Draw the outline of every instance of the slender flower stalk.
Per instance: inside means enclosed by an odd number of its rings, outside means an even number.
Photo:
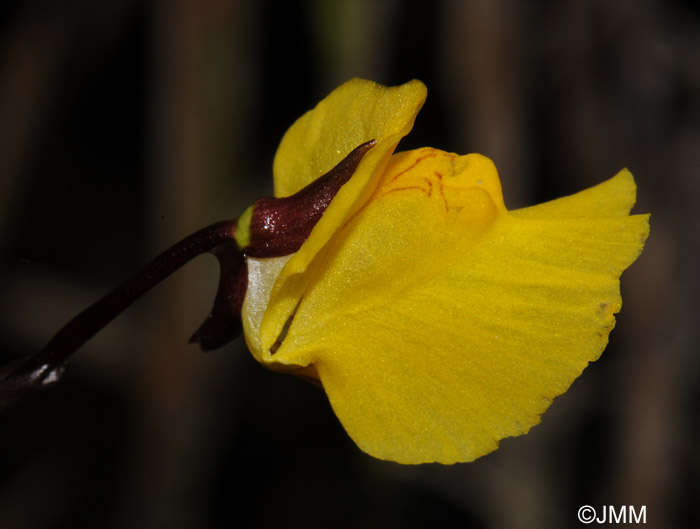
[[[73,318],[37,353],[16,365],[5,378],[0,381],[0,410],[8,408],[33,393],[54,385],[61,380],[65,372],[65,364],[73,353],[137,299],[193,258],[197,256],[225,245],[229,247],[236,242],[234,235],[237,223],[233,220],[219,222],[203,228],[177,243],[159,255],[142,268],[133,276]]]

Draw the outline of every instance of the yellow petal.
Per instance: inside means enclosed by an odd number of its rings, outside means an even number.
[[[567,218],[600,216],[607,217],[623,216],[628,214],[636,199],[636,188],[632,174],[627,169],[623,169],[613,178],[596,186],[573,195],[530,207],[513,211],[512,213],[520,218]]]
[[[405,463],[470,461],[496,448],[500,439],[528,432],[554,397],[565,391],[582,370],[602,352],[620,306],[619,276],[638,256],[648,232],[648,216],[622,216],[631,203],[629,196],[600,196],[600,187],[561,200],[578,215],[568,216],[553,202],[537,214],[505,211],[494,166],[478,154],[462,157],[425,149],[395,156],[370,202],[331,240],[323,260],[314,261],[308,270],[312,275],[286,337],[276,353],[262,359],[273,367],[313,365],[343,426],[362,449],[376,457]],[[601,202],[608,204],[599,211],[604,216],[585,216],[584,204]],[[607,190],[630,185],[625,174],[607,183]]]
[[[242,311],[248,343],[253,353],[259,360],[273,346],[299,301],[309,279],[306,269],[329,239],[369,198],[400,139],[409,132],[426,96],[425,86],[419,81],[413,81],[397,87],[385,87],[369,81],[353,79],[335,90],[314,109],[303,116],[289,129],[282,141],[274,162],[275,192],[278,197],[294,193],[332,168],[353,149],[364,142],[374,139],[378,142],[365,156],[351,178],[340,190],[304,244],[284,265],[271,286],[261,298],[247,295]],[[277,263],[260,262],[262,276],[268,277],[277,272]],[[264,316],[262,320],[253,317],[253,313]]]
[[[325,98],[312,110],[306,113],[293,124],[283,138],[275,156],[273,167],[275,196],[287,196],[295,193],[331,169],[357,146],[372,139],[380,143],[390,136],[398,135],[402,137],[410,131],[414,120],[426,97],[426,87],[417,79],[396,87],[386,87],[370,81],[356,78],[344,83]]]

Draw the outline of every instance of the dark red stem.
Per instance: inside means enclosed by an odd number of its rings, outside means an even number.
[[[0,380],[0,410],[8,408],[28,395],[52,385],[60,379],[63,373],[65,364],[73,353],[142,295],[194,257],[213,250],[222,244],[235,244],[234,236],[236,221],[222,221],[203,228],[187,237],[156,257],[129,279],[69,321],[48,343],[42,350],[21,362],[4,379]],[[243,254],[239,252],[240,260],[244,260]]]

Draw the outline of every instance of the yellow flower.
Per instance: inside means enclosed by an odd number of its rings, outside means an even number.
[[[360,448],[375,457],[405,463],[471,461],[497,448],[500,438],[523,434],[540,421],[540,415],[604,349],[621,305],[618,277],[639,255],[648,234],[648,215],[628,215],[635,200],[635,184],[628,170],[595,187],[548,203],[513,211],[506,210],[496,169],[490,160],[478,154],[460,156],[430,148],[392,154],[401,138],[408,133],[427,93],[420,81],[389,88],[356,78],[338,88],[291,127],[281,142],[274,164],[275,196],[289,196],[327,172],[359,144],[376,140],[297,252],[288,257],[248,258],[248,290],[241,310],[245,338],[255,358],[265,366],[320,381],[341,423]]]

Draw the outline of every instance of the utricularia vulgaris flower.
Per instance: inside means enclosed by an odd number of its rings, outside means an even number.
[[[212,313],[191,339],[210,350],[233,339],[241,327],[251,353],[263,366],[308,378],[322,385],[338,418],[359,447],[375,457],[406,463],[470,461],[495,449],[502,438],[527,433],[554,398],[564,392],[587,365],[601,355],[621,305],[619,277],[640,254],[649,230],[648,215],[628,215],[635,200],[635,183],[627,169],[594,188],[544,204],[512,211],[505,207],[496,170],[491,160],[477,154],[462,156],[430,148],[393,154],[399,142],[410,130],[427,94],[419,80],[390,88],[357,78],[342,85],[296,122],[284,136],[274,162],[274,196],[258,200],[235,221],[213,225],[189,242],[186,258],[211,249],[221,261],[221,281]]]

